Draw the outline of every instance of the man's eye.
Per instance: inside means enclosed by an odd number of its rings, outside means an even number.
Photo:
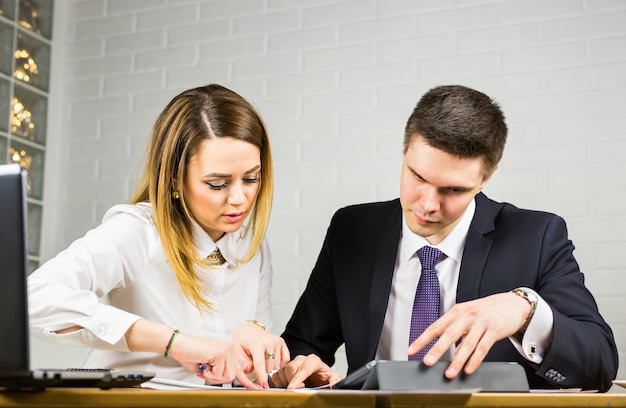
[[[461,194],[465,192],[466,190],[461,188],[457,188],[451,187],[453,188],[449,188],[446,190],[448,193],[449,194],[453,194],[453,195],[457,194]]]

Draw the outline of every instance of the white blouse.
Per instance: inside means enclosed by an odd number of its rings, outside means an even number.
[[[251,261],[243,265],[238,264],[248,251],[251,232],[242,237],[243,231],[226,234],[215,243],[198,224],[193,223],[193,238],[201,255],[208,255],[218,247],[227,262],[216,269],[197,269],[198,274],[204,279],[205,296],[214,307],[211,312],[199,312],[183,293],[173,272],[166,259],[153,219],[151,206],[147,202],[134,205],[116,205],[106,213],[102,223],[28,276],[29,317],[31,334],[44,339],[91,348],[83,366],[95,368],[110,368],[151,371],[161,377],[199,383],[204,381],[183,368],[173,359],[165,359],[162,354],[129,351],[124,335],[131,325],[140,318],[162,323],[191,335],[230,340],[234,327],[248,319],[259,320],[271,331],[271,298],[272,271],[269,247],[265,240]],[[85,328],[65,335],[53,332],[76,325]]]

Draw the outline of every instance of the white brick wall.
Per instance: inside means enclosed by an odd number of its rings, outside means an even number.
[[[185,88],[216,82],[235,89],[260,109],[270,129],[277,169],[275,204],[268,238],[272,247],[275,274],[274,301],[275,332],[280,332],[306,282],[332,214],[341,205],[396,197],[404,122],[420,96],[434,84],[459,83],[478,88],[500,101],[509,122],[510,138],[501,167],[486,191],[494,198],[561,214],[566,218],[581,266],[603,313],[615,331],[622,359],[626,358],[626,256],[626,158],[626,2],[593,0],[465,1],[361,0],[357,1],[231,0],[58,0],[56,7],[44,234],[44,258],[52,256],[97,224],[110,204],[126,201],[133,189],[151,123],[170,98]],[[65,348],[60,360],[45,355],[50,346],[34,342],[34,365],[53,365],[73,353]],[[342,360],[336,368],[346,369]]]

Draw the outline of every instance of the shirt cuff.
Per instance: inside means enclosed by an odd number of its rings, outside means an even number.
[[[105,304],[100,304],[95,312],[84,327],[88,331],[90,335],[105,343],[111,345],[113,349],[124,351],[129,351],[125,341],[124,335],[133,324],[142,317]],[[91,343],[94,342],[92,337]]]
[[[552,339],[554,319],[552,311],[546,301],[542,299],[536,291],[525,287],[524,289],[536,295],[538,300],[535,312],[520,342],[516,337],[510,335],[509,339],[513,345],[522,356],[529,361],[539,364],[543,361],[546,350],[550,347]]]

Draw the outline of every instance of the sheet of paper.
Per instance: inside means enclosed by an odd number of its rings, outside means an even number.
[[[141,384],[142,388],[161,390],[174,390],[178,391],[185,390],[230,390],[234,389],[230,385],[224,386],[213,386],[156,377],[150,380]],[[260,389],[251,391],[293,392],[298,393],[316,393],[320,392],[339,393],[360,393],[365,391],[359,390],[334,390],[328,385],[314,388],[305,388],[289,390],[284,388],[271,388],[267,390]],[[472,388],[470,389],[462,389],[446,391],[444,393],[470,394],[480,392],[480,388]],[[406,391],[394,391],[394,393],[409,393],[413,394],[440,393],[443,391],[429,390],[414,391],[408,390]],[[364,392],[382,393],[382,395],[391,391],[368,390]],[[235,388],[239,390],[243,390],[246,388]]]
[[[614,380],[612,383],[622,387],[626,388],[626,380]]]
[[[196,390],[200,389],[215,390],[222,390],[227,388],[217,386],[213,386],[188,382],[181,381],[164,378],[155,377],[150,380],[141,384],[141,387],[144,388],[160,390]]]
[[[597,390],[584,390],[583,392],[582,388],[564,388],[562,389],[530,389],[530,391],[528,392],[535,393],[581,393],[579,392],[588,393],[597,393]]]
[[[158,377],[155,377],[150,380],[141,384],[141,388],[160,390],[174,390],[178,391],[185,390],[234,390],[232,389],[241,390],[245,390],[247,389],[239,386],[233,388],[230,383],[222,386],[214,386],[194,383]],[[289,390],[281,388],[271,388],[269,389],[261,389],[249,390],[252,391],[261,391],[259,392],[267,391],[278,392],[276,391],[292,392],[297,390]]]

